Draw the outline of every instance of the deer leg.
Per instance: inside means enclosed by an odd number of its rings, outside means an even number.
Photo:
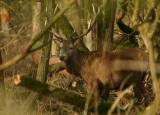
[[[89,109],[89,105],[91,100],[92,95],[90,91],[87,91],[86,102],[85,103],[84,110],[84,114],[87,115],[88,109]],[[88,90],[88,89],[87,88],[87,90]]]
[[[109,95],[109,89],[108,84],[104,85],[99,81],[97,81],[98,83],[98,97],[99,95],[102,99],[107,100]]]
[[[147,106],[154,100],[155,96],[154,92],[153,91],[153,85],[152,87],[153,83],[152,85],[152,80],[150,76],[150,74],[147,74],[144,81],[145,86],[144,84],[145,88],[145,106]]]
[[[143,99],[144,100],[145,91],[144,84],[143,82],[137,82],[139,83],[135,83],[137,84],[135,85],[133,90],[134,90],[135,97],[137,98],[137,102],[135,103],[139,104],[142,103]]]

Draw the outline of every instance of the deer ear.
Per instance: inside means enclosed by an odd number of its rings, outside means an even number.
[[[54,41],[59,47],[62,42],[56,39],[54,39]]]
[[[77,39],[73,42],[74,47],[75,46],[79,43],[79,41],[81,40]]]
[[[79,39],[73,38],[71,38],[71,42],[73,46],[75,46],[79,43]]]
[[[57,39],[54,39],[55,44],[60,48],[62,48],[64,45],[64,41],[61,41]]]

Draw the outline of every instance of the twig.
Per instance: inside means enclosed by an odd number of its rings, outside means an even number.
[[[130,87],[124,90],[117,98],[112,105],[107,114],[108,115],[112,115],[112,113],[115,109],[119,102],[122,97],[124,97],[124,95],[129,94],[131,94],[132,93],[130,89],[134,86],[130,86]]]

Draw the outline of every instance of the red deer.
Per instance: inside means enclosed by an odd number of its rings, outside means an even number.
[[[67,71],[70,73],[80,77],[87,83],[88,89],[92,92],[96,92],[96,90],[98,91],[98,95],[106,99],[109,94],[109,90],[119,90],[122,84],[124,83],[124,88],[129,87],[127,86],[133,85],[134,87],[133,89],[136,97],[140,100],[143,98],[145,91],[144,85],[145,73],[137,70],[125,70],[113,71],[114,69],[111,67],[116,67],[115,62],[119,60],[136,61],[147,61],[147,53],[143,50],[139,48],[132,48],[121,50],[113,51],[109,52],[109,51],[105,52],[105,55],[103,55],[102,51],[93,51],[87,52],[81,51],[77,48],[76,47],[77,39],[73,42],[68,42],[70,41],[65,40],[56,33],[54,33],[54,36],[57,37],[57,40],[60,41],[59,44],[60,46],[59,57],[65,64]],[[127,69],[127,64],[126,66],[125,64],[126,68]]]

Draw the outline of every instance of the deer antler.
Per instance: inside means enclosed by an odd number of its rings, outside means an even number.
[[[93,6],[94,17],[91,24],[91,22],[90,22],[88,30],[86,32],[79,36],[76,36],[72,37],[71,35],[71,37],[77,40],[78,39],[82,38],[89,33],[92,29],[96,21],[98,15],[100,11],[100,10],[99,8],[96,14],[93,4],[92,6]],[[73,35],[74,35],[74,34],[73,33]]]
[[[62,36],[61,38],[61,35],[56,32],[55,29],[52,29],[52,31],[53,35],[57,38],[56,39],[52,38],[54,40],[58,40],[59,42],[63,42],[65,40]]]
[[[88,30],[86,32],[79,36],[75,36],[75,30],[71,36],[71,39],[75,39],[73,40],[76,41],[81,38],[82,38],[90,32],[94,25],[96,21],[97,17],[98,13],[99,15],[100,10],[99,8],[96,14],[93,4],[92,6],[93,6],[94,17],[92,22],[90,22]],[[52,34],[53,32],[53,35],[58,39],[54,39],[52,40],[57,40],[61,42],[63,42],[65,40],[62,36],[61,38],[61,34],[60,36],[53,28]]]

